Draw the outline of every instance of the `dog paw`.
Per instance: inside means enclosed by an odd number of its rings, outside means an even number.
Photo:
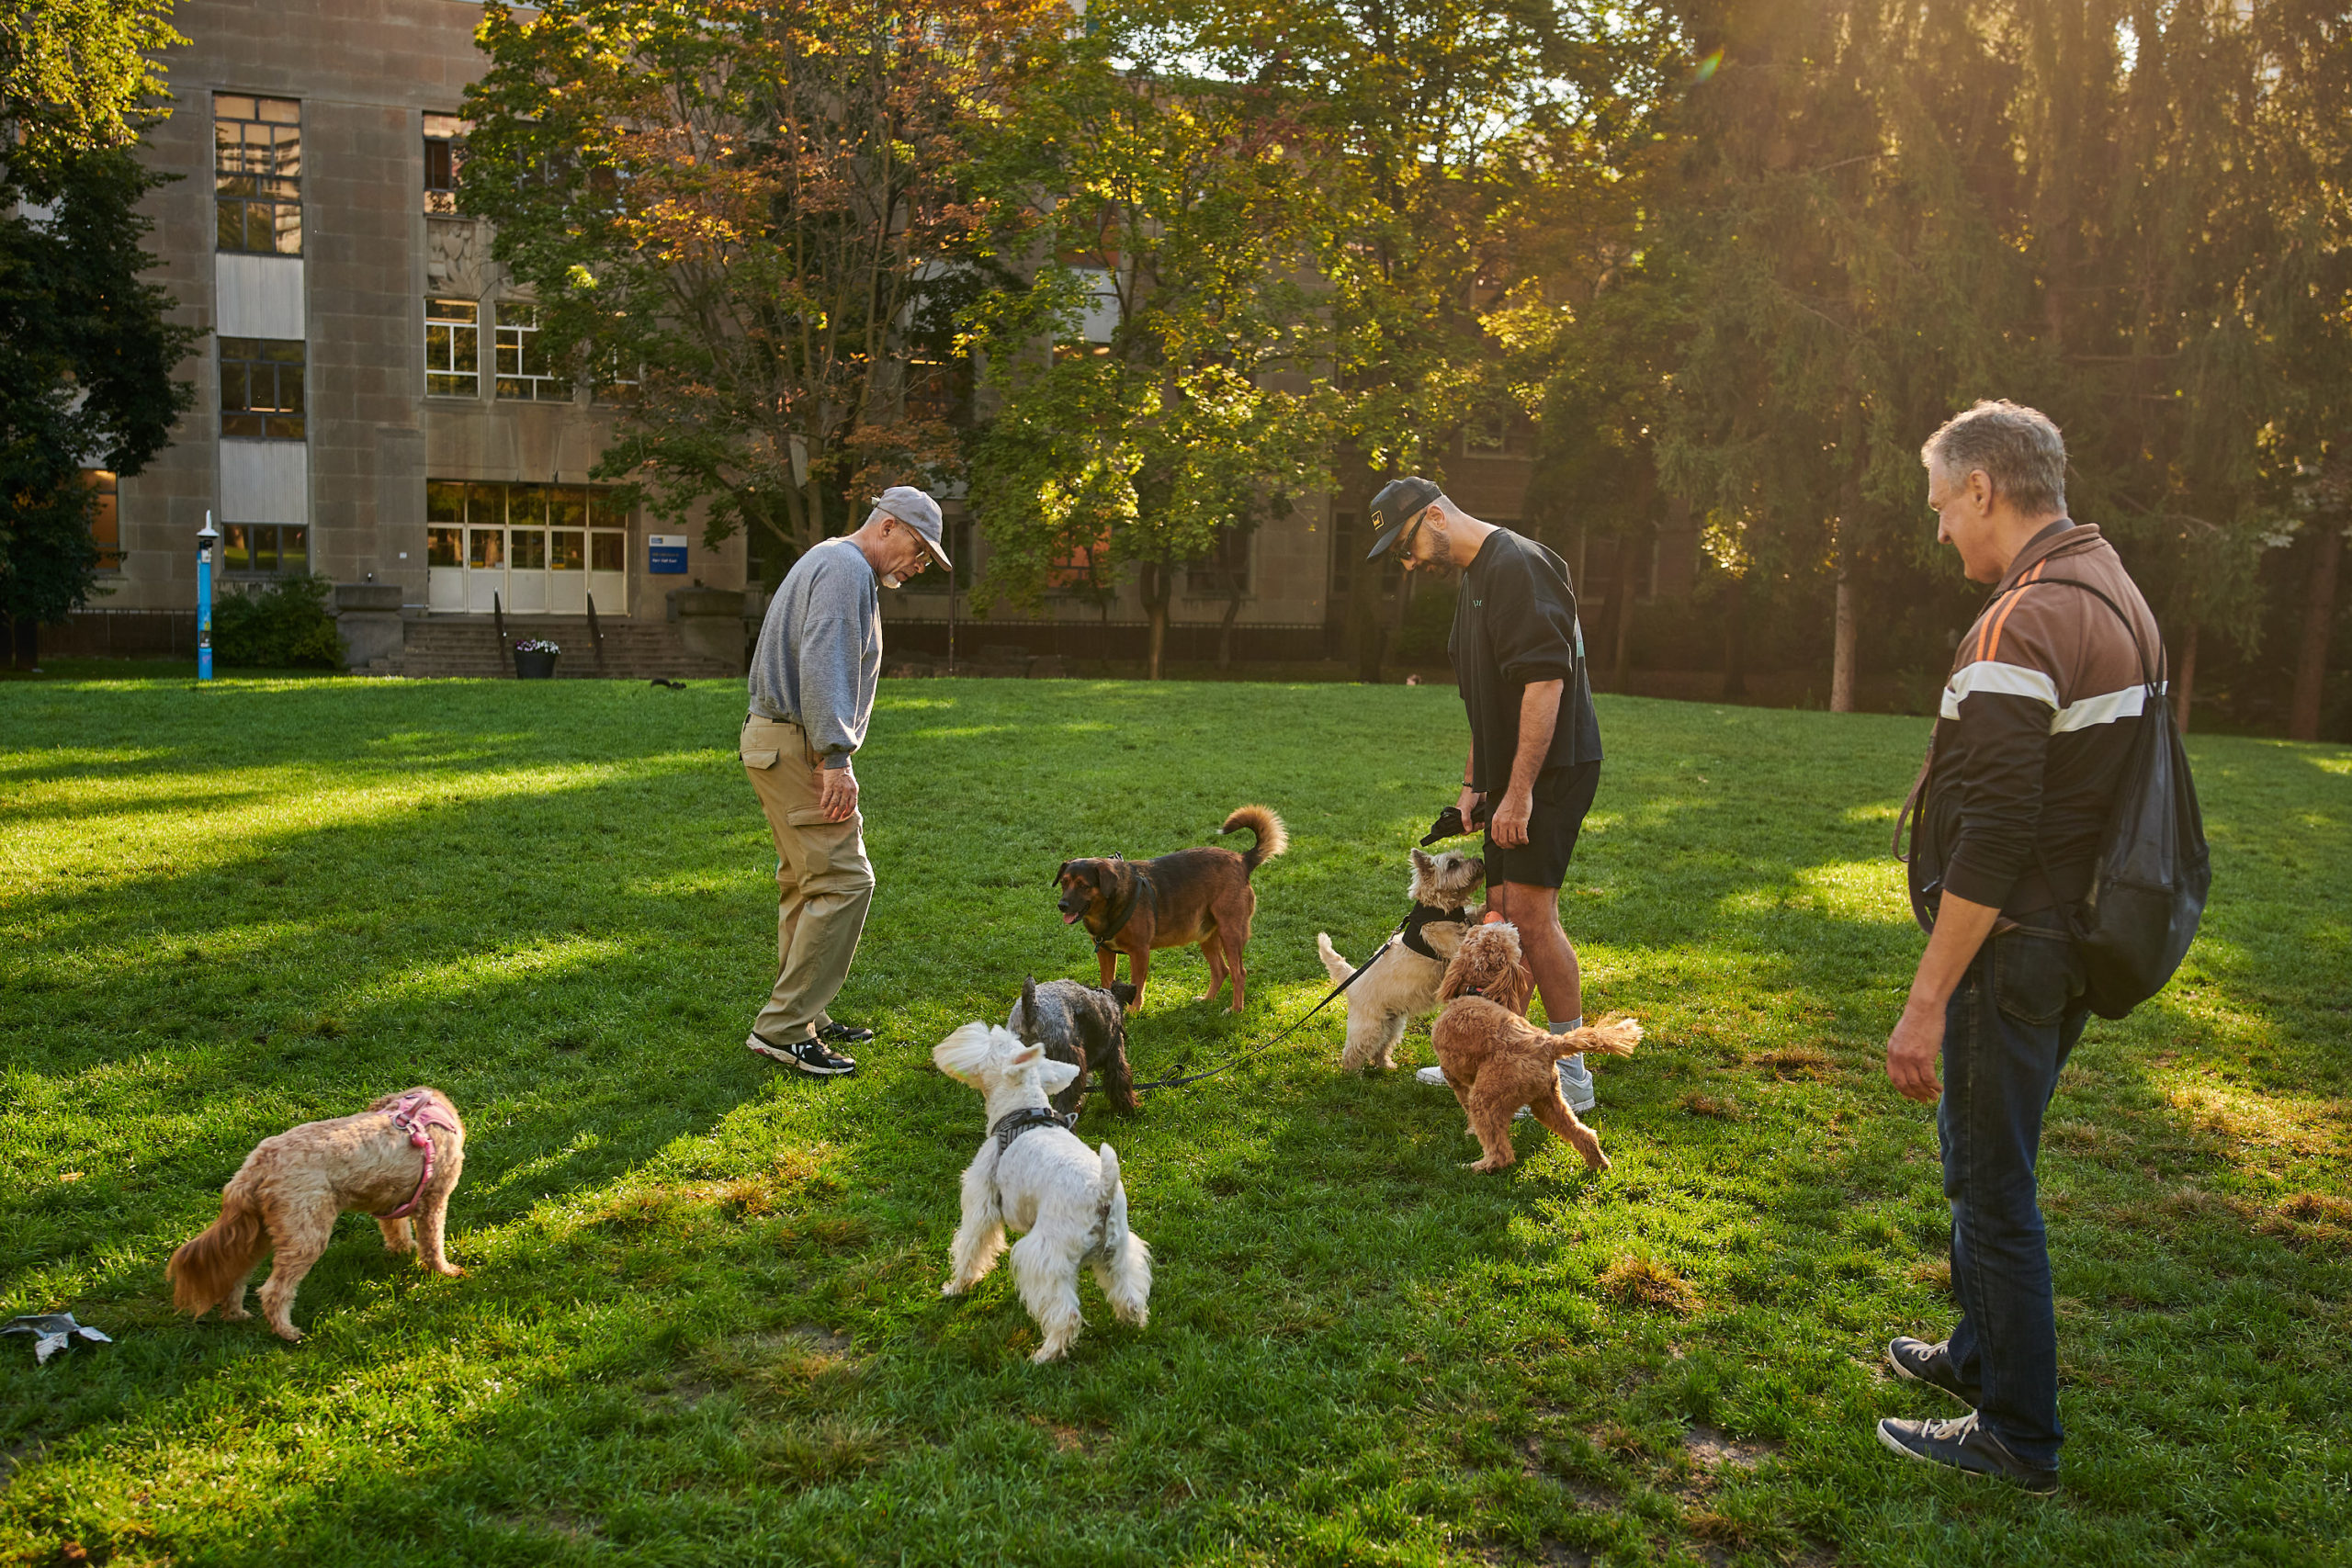
[[[944,1297],[956,1297],[966,1293],[970,1288],[971,1282],[952,1280],[942,1285],[941,1293]]]
[[[305,1338],[304,1332],[289,1325],[271,1325],[273,1334],[290,1344],[299,1344]]]
[[[445,1277],[453,1278],[463,1278],[466,1271],[460,1267],[444,1262],[432,1266],[435,1272]]]
[[[220,1309],[220,1315],[225,1321],[244,1321],[250,1319],[251,1314],[242,1306],[223,1304]]]
[[[1068,1344],[1057,1344],[1047,1343],[1031,1355],[1030,1359],[1034,1364],[1048,1364],[1067,1358],[1069,1348]]]

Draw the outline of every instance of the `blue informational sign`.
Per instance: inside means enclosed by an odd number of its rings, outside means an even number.
[[[649,535],[649,571],[652,574],[684,574],[687,570],[688,536]]]

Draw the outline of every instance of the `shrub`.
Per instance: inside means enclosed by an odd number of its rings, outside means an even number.
[[[345,649],[331,607],[333,582],[324,576],[288,577],[262,589],[224,592],[214,607],[212,636],[215,659],[222,664],[238,667],[342,669]]]

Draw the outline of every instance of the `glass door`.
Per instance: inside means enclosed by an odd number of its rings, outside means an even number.
[[[508,539],[506,611],[521,615],[544,615],[549,610],[548,557],[547,486],[507,486]]]

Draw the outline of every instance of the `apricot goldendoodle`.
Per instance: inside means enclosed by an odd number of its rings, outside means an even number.
[[[463,1273],[445,1258],[444,1233],[447,1205],[462,1171],[465,1134],[454,1106],[440,1091],[422,1087],[379,1099],[360,1114],[304,1123],[260,1142],[224,1189],[220,1217],[174,1253],[166,1270],[178,1309],[198,1317],[217,1303],[224,1319],[244,1319],[247,1280],[265,1251],[275,1249],[274,1269],[260,1292],[264,1315],[272,1331],[290,1342],[304,1337],[289,1318],[296,1289],[329,1244],[336,1217],[343,1210],[366,1210],[377,1218],[388,1252],[418,1251],[421,1263],[446,1276]]]
[[[1595,1134],[1579,1121],[1560,1092],[1556,1059],[1580,1053],[1629,1056],[1644,1033],[1637,1021],[1620,1014],[1565,1034],[1552,1034],[1523,1017],[1533,989],[1533,976],[1522,959],[1517,929],[1509,923],[1498,921],[1474,927],[1464,935],[1439,988],[1444,1006],[1431,1031],[1436,1055],[1485,1154],[1471,1168],[1485,1173],[1507,1168],[1517,1160],[1510,1135],[1513,1116],[1525,1105],[1538,1121],[1574,1145],[1592,1170],[1607,1169],[1610,1164]]]

